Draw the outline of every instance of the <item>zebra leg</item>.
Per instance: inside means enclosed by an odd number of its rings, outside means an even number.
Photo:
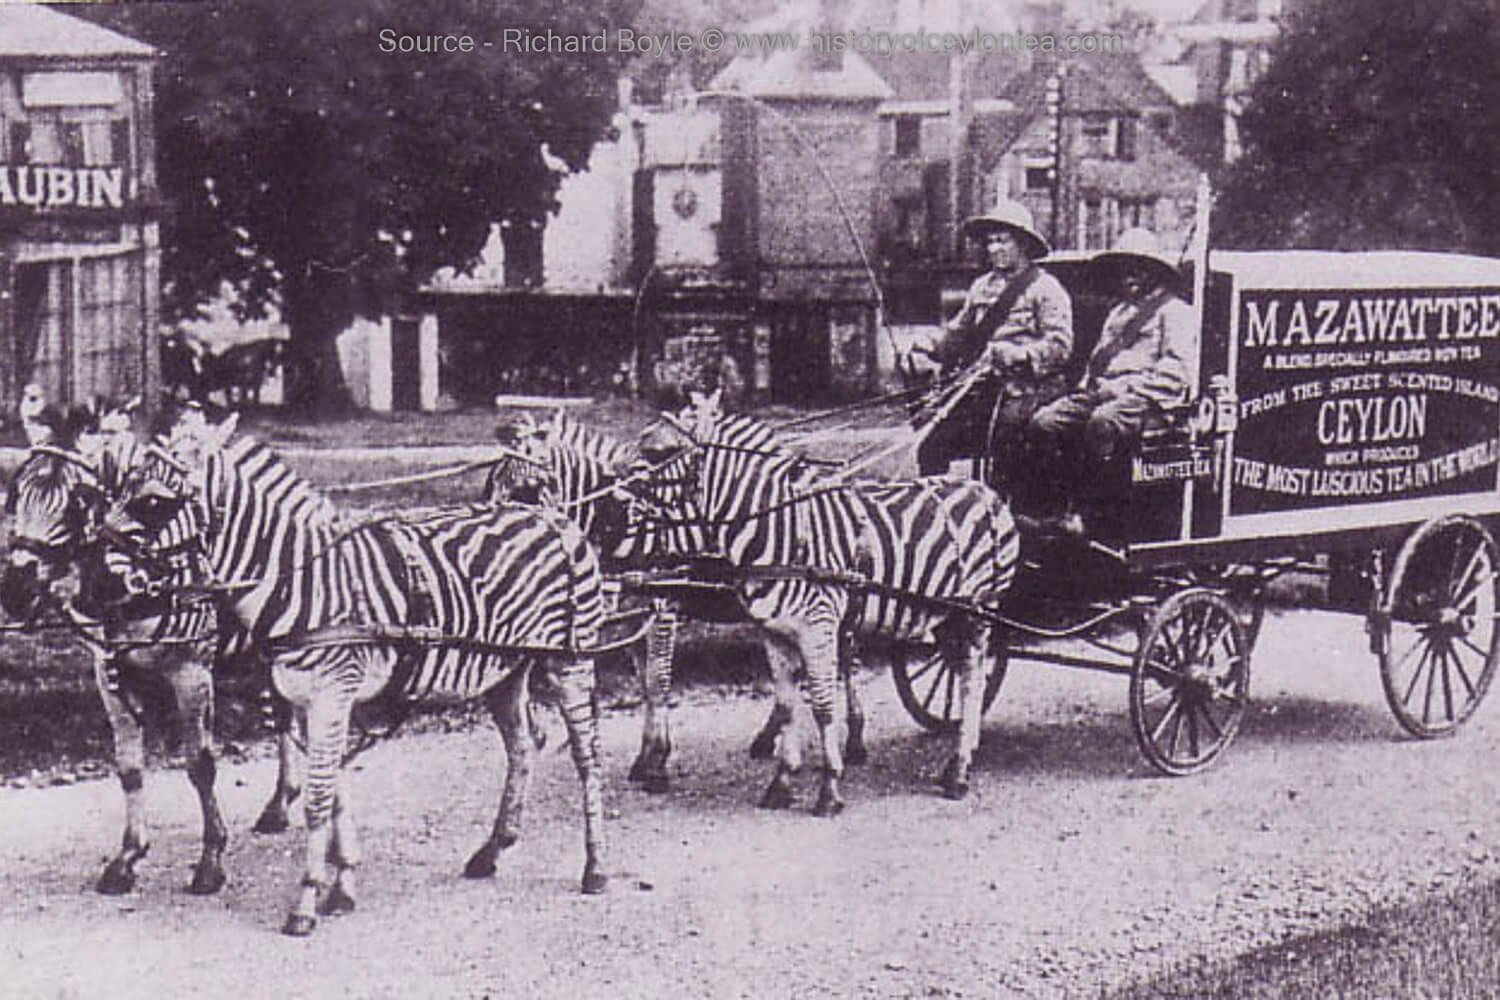
[[[283,932],[292,936],[306,936],[315,928],[320,897],[329,886],[329,857],[338,857],[333,841],[333,815],[338,789],[343,753],[347,743],[353,697],[351,692],[322,677],[311,679],[309,698],[305,708],[308,739],[306,797],[304,806],[307,829],[306,867],[296,898],[283,926]],[[346,814],[340,821],[349,822]]]
[[[813,718],[818,727],[824,762],[819,794],[813,809],[815,815],[829,817],[837,815],[846,807],[839,786],[844,770],[842,757],[846,704],[839,696],[839,652],[836,627],[820,627],[815,624],[798,631],[797,645],[807,672],[809,698]]]
[[[845,686],[848,726],[844,752],[844,763],[851,765],[861,765],[867,763],[869,756],[864,740],[865,716],[853,679],[853,663],[852,638],[846,636],[840,640],[840,675]],[[788,693],[778,688],[776,700],[765,723],[752,742],[749,755],[754,759],[767,760],[775,756],[777,738],[793,717],[795,701],[798,693],[793,686]]]
[[[519,837],[532,775],[535,744],[525,731],[528,715],[529,669],[527,665],[485,693],[486,704],[499,730],[506,751],[508,766],[499,809],[490,837],[469,859],[463,872],[467,878],[493,877],[499,852],[513,845]]]
[[[333,870],[333,880],[327,893],[319,904],[317,912],[321,915],[342,915],[355,910],[355,871],[361,859],[356,832],[349,818],[347,781],[340,772],[332,810],[331,833],[326,860]]]
[[[300,738],[305,742],[305,721],[297,717],[290,704],[272,692],[267,692],[271,700],[270,710],[277,741],[278,767],[276,786],[253,827],[254,833],[269,834],[284,832],[290,827],[290,809],[302,791],[302,773],[305,761],[296,741]]]
[[[960,710],[960,724],[954,751],[938,780],[944,794],[949,799],[960,800],[967,795],[970,785],[970,770],[979,740],[982,705],[983,669],[986,665],[987,628],[965,620],[943,638],[943,651],[949,667],[957,672]]]
[[[595,695],[595,666],[591,658],[564,661],[557,673],[561,712],[567,729],[572,757],[582,786],[586,860],[581,886],[584,894],[599,894],[606,890],[608,878],[603,867],[605,836],[603,828],[603,796],[598,744],[598,717]]]
[[[762,808],[788,809],[794,801],[791,779],[802,768],[802,741],[796,725],[796,707],[800,694],[796,681],[796,674],[800,659],[794,646],[782,636],[767,629],[765,647],[771,669],[775,699],[771,717],[758,740],[770,731],[772,744],[779,749],[777,768],[759,803]]]
[[[189,755],[187,774],[198,796],[203,823],[202,851],[187,891],[204,896],[217,892],[226,883],[222,857],[228,838],[215,790],[217,768],[212,746],[213,692],[212,676],[204,660],[193,659],[178,664],[169,673],[168,678],[174,690],[178,715]]]
[[[777,739],[793,718],[795,701],[790,702],[784,701],[784,694],[778,688],[770,714],[750,745],[749,754],[752,759],[761,760],[773,759],[776,754]],[[791,698],[799,696],[793,686]]]
[[[847,735],[844,746],[844,762],[849,765],[862,765],[868,762],[869,754],[864,740],[865,716],[854,679],[854,637],[848,634],[841,636],[839,645],[840,659],[840,676],[845,687],[847,712]]]
[[[109,657],[102,652],[94,656],[95,681],[106,712],[113,736],[115,764],[125,799],[125,827],[119,852],[107,863],[96,884],[96,890],[102,894],[119,895],[131,891],[136,883],[135,865],[147,854],[148,846],[143,789],[144,759],[144,736],[139,706],[129,694],[121,688],[121,682]]]
[[[667,763],[671,750],[669,707],[673,664],[678,622],[676,601],[655,597],[652,601],[654,623],[648,632],[644,657],[638,661],[644,707],[643,729],[640,751],[629,772],[629,780],[640,783],[646,791],[654,793],[668,792],[670,784]]]

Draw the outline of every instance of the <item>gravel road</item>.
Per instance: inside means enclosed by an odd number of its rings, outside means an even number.
[[[214,899],[184,892],[196,843],[196,805],[183,775],[154,772],[147,781],[157,825],[142,884],[130,898],[98,897],[90,887],[119,830],[120,796],[113,780],[0,792],[0,994],[9,997],[778,997],[966,997],[1083,995],[1196,956],[1222,955],[1355,918],[1369,908],[1500,876],[1500,726],[1492,699],[1457,738],[1423,744],[1403,738],[1384,706],[1359,619],[1301,611],[1269,619],[1255,659],[1255,709],[1238,741],[1215,770],[1185,779],[1155,778],[1136,754],[1121,677],[1017,664],[987,722],[970,799],[957,804],[938,797],[929,783],[944,749],[905,718],[883,669],[861,677],[872,717],[872,762],[847,780],[848,812],[832,821],[810,816],[811,774],[792,812],[764,812],[754,805],[768,772],[743,752],[768,703],[763,697],[690,692],[677,715],[674,793],[653,798],[622,783],[639,729],[631,712],[607,716],[612,887],[602,898],[577,893],[582,857],[576,786],[557,723],[539,771],[527,835],[491,881],[465,881],[457,873],[490,824],[504,764],[492,731],[408,736],[362,757],[351,785],[366,854],[357,913],[324,921],[310,940],[289,940],[277,932],[300,868],[301,830],[273,839],[247,833],[273,774],[269,760],[223,768],[220,779],[231,829],[230,884]]]

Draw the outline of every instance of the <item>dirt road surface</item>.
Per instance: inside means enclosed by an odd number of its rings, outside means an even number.
[[[1198,956],[1221,955],[1353,919],[1373,905],[1410,899],[1500,874],[1500,722],[1492,699],[1457,738],[1423,744],[1403,739],[1381,700],[1378,674],[1357,618],[1302,612],[1270,618],[1255,659],[1255,710],[1230,754],[1211,772],[1183,779],[1154,778],[1138,755],[1129,729],[1123,678],[1018,664],[987,719],[972,796],[960,804],[939,798],[930,784],[945,748],[906,719],[884,670],[861,677],[872,717],[872,761],[847,780],[848,812],[832,821],[811,816],[811,774],[792,812],[765,812],[754,805],[768,772],[743,751],[769,704],[764,698],[688,693],[676,717],[675,792],[654,798],[623,783],[639,728],[633,713],[609,714],[603,728],[609,767],[610,893],[597,898],[576,891],[583,858],[575,779],[555,721],[534,794],[527,835],[488,882],[458,876],[491,821],[503,765],[493,731],[422,735],[385,743],[360,760],[351,788],[365,850],[357,913],[324,920],[309,940],[283,938],[278,929],[300,871],[301,829],[270,839],[247,832],[272,779],[271,761],[223,768],[220,781],[232,834],[229,886],[208,900],[184,892],[198,836],[195,802],[181,773],[153,773],[147,782],[157,826],[141,886],[128,898],[99,897],[90,886],[118,833],[122,803],[114,781],[0,792],[0,995],[7,997],[463,997],[962,997],[1098,995],[1100,988]]]

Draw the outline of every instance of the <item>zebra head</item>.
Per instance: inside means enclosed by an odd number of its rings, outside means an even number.
[[[676,536],[670,545],[680,552],[690,544],[698,545],[697,552],[731,553],[737,546],[736,539],[757,530],[756,524],[785,510],[810,482],[811,468],[807,458],[783,446],[772,427],[748,415],[724,413],[717,392],[706,396],[694,393],[688,406],[676,414],[666,414],[643,432],[639,448],[648,465],[641,475],[643,487],[635,491],[640,503],[633,515],[632,531],[648,532],[655,538]]]
[[[614,488],[634,466],[638,457],[634,447],[572,420],[558,407],[547,420],[539,420],[527,412],[496,431],[509,453],[497,465],[487,482],[485,500],[490,503],[511,501],[555,507],[574,521],[605,554],[618,554],[625,537],[627,497]]]
[[[502,451],[486,478],[482,499],[485,504],[495,506],[513,502],[534,505],[553,504],[558,501],[558,478],[549,443],[549,424],[540,422],[529,412],[525,412],[511,422],[501,424],[495,428],[496,439],[502,444]]]
[[[139,399],[108,409],[98,405],[76,408],[64,419],[50,418],[29,391],[28,434],[33,444],[6,493],[5,510],[11,519],[5,572],[0,577],[0,605],[10,617],[33,621],[48,599],[63,604],[89,603],[97,572],[105,514],[125,468],[133,461],[135,438],[129,422]]]
[[[110,476],[109,502],[102,516],[103,556],[96,590],[97,614],[113,605],[138,596],[164,593],[173,587],[192,586],[205,582],[209,523],[206,503],[202,502],[204,474],[202,468],[221,437],[233,433],[235,419],[218,426],[209,424],[197,407],[187,407],[179,414],[168,432],[147,445],[137,442],[129,455],[102,462]]]

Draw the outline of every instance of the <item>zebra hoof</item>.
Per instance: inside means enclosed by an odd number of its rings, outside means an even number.
[[[476,879],[493,877],[496,871],[495,854],[483,848],[473,854],[466,864],[463,873],[466,878]]]
[[[641,785],[644,791],[651,794],[663,794],[670,791],[670,779],[664,771],[645,775],[641,780]]]
[[[823,794],[819,798],[813,809],[814,815],[821,817],[836,817],[845,810],[845,802],[835,795]]]
[[[315,927],[317,922],[315,917],[293,912],[287,918],[282,928],[282,933],[288,936],[297,937],[305,937],[310,935]]]
[[[942,783],[942,792],[945,797],[951,800],[958,801],[964,799],[967,795],[969,791],[969,783],[965,780],[957,780]]]
[[[222,889],[226,882],[225,872],[219,866],[197,865],[194,870],[194,876],[186,891],[195,895],[212,895]]]
[[[326,916],[337,916],[353,912],[356,906],[354,898],[349,895],[340,885],[334,885],[320,903],[318,907],[319,914]]]
[[[958,757],[954,756],[950,760],[938,782],[945,797],[951,800],[961,800],[967,796],[970,786],[966,771]]]
[[[784,781],[777,779],[770,784],[765,791],[759,803],[761,808],[770,809],[788,809],[792,804],[792,794],[789,785]]]
[[[282,833],[289,829],[290,823],[284,811],[277,811],[267,808],[260,816],[252,828],[253,833],[266,835]]]
[[[776,736],[760,733],[753,741],[749,749],[749,756],[755,760],[771,760],[775,755]]]
[[[110,895],[125,895],[134,889],[136,884],[136,876],[134,872],[128,865],[117,859],[109,864],[101,875],[96,884],[96,891],[101,894]]]
[[[646,781],[649,768],[644,756],[639,756],[633,763],[627,775],[627,780],[633,783],[643,784]]]
[[[608,876],[600,872],[590,870],[585,872],[581,884],[582,893],[588,895],[598,895],[606,892],[608,881]]]

